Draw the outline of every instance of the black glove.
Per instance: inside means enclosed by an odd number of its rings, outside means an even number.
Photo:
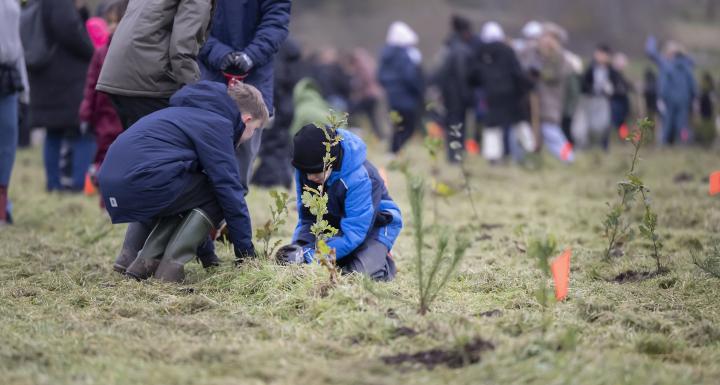
[[[252,60],[246,53],[242,52],[232,52],[223,59],[221,63],[221,71],[233,74],[242,75],[248,73],[252,68],[254,64]]]
[[[277,263],[281,265],[286,265],[301,264],[305,263],[304,252],[303,248],[300,246],[291,244],[281,247],[277,252],[275,256]]]

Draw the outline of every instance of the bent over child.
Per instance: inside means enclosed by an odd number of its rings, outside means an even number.
[[[123,251],[131,263],[124,273],[139,280],[152,276],[167,281],[178,282],[184,279],[184,264],[193,259],[199,245],[206,240],[211,229],[216,228],[225,218],[237,259],[254,254],[250,218],[246,204],[235,155],[235,147],[252,137],[256,129],[263,126],[268,120],[267,109],[258,90],[251,86],[237,82],[227,86],[221,83],[205,81],[182,88],[170,100],[170,107],[154,113],[140,120],[117,138],[110,148],[99,173],[100,190],[113,223],[138,222],[153,226],[140,251]]]
[[[303,248],[303,255],[306,263],[312,262],[314,256],[315,238],[310,230],[315,218],[302,203],[303,186],[316,188],[323,183],[328,196],[328,214],[323,218],[340,231],[326,243],[335,250],[338,265],[344,273],[357,272],[365,274],[376,280],[387,281],[392,280],[396,273],[396,267],[390,253],[394,243],[402,228],[401,212],[390,196],[378,171],[366,158],[366,145],[357,135],[342,129],[329,133],[332,137],[339,134],[342,138],[340,144],[331,148],[336,159],[329,172],[323,173],[323,158],[327,152],[324,144],[327,140],[323,129],[311,124],[303,127],[294,137],[294,151],[292,164],[296,169],[297,201],[299,217],[292,243]]]

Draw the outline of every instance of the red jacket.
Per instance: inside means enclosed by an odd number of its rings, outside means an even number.
[[[117,137],[123,131],[121,122],[108,95],[96,90],[96,86],[108,49],[109,43],[97,49],[94,54],[87,73],[84,94],[84,98],[80,106],[79,118],[81,122],[87,122],[93,129],[96,136],[97,150],[95,158],[95,164],[101,164],[109,147]]]

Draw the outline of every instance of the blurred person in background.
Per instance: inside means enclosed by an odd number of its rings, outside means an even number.
[[[8,189],[18,141],[19,103],[28,104],[30,91],[25,64],[23,48],[20,36],[20,8],[17,0],[0,0],[0,54],[0,227],[13,222],[9,210]]]
[[[350,119],[352,124],[357,126],[357,119],[359,115],[363,115],[367,118],[371,128],[376,137],[382,141],[385,136],[379,115],[380,100],[382,96],[382,90],[375,75],[377,71],[377,66],[375,60],[368,51],[363,48],[355,48],[350,56],[348,64],[348,72],[350,76],[351,93],[350,96]]]
[[[350,78],[341,64],[338,52],[334,47],[324,47],[317,52],[312,61],[310,73],[311,76],[319,87],[323,96],[328,102],[333,110],[340,113],[348,112],[351,89]]]
[[[532,83],[523,70],[514,51],[505,41],[504,32],[499,24],[495,22],[488,22],[483,25],[481,35],[482,44],[478,45],[473,55],[471,78],[474,85],[481,87],[485,96],[486,106],[486,112],[484,118],[485,126],[482,133],[482,154],[492,164],[499,162],[505,154],[504,131],[511,130],[510,137],[510,152],[516,160],[521,161],[523,154],[517,146],[522,146],[525,151],[535,151],[535,142],[532,131],[528,123],[522,120],[522,102],[526,95],[532,87]]]
[[[475,98],[474,90],[470,83],[471,62],[474,39],[471,22],[467,19],[457,15],[451,17],[451,34],[446,42],[442,56],[440,68],[434,75],[433,83],[440,89],[446,112],[445,118],[447,153],[449,162],[454,163],[458,162],[463,154],[464,144],[467,129],[466,124],[467,111],[473,106]],[[460,137],[452,137],[452,133],[458,133]],[[459,127],[455,130],[450,130],[449,127]]]
[[[421,66],[422,56],[417,47],[418,41],[418,36],[407,24],[401,21],[395,21],[389,28],[385,46],[382,51],[378,72],[378,79],[384,90],[391,113],[391,119],[393,126],[393,133],[390,150],[393,155],[397,155],[412,136],[420,120],[424,101],[424,78]]]
[[[537,67],[531,67],[530,72],[535,81],[538,100],[537,111],[532,112],[539,122],[539,131],[538,140],[553,155],[565,163],[573,163],[575,155],[572,145],[562,132],[561,125],[564,104],[567,88],[566,84],[572,73],[572,69],[564,54],[562,43],[564,32],[561,28],[554,24],[546,23],[543,27],[543,32],[538,42],[536,51],[533,56],[537,58]]]
[[[690,57],[684,53],[683,48],[677,43],[673,41],[666,42],[662,54],[659,52],[657,40],[652,36],[647,39],[646,46],[646,53],[656,64],[659,72],[657,82],[658,96],[660,103],[660,112],[662,116],[662,126],[661,143],[665,145],[672,145],[678,142],[687,143],[690,139],[689,118],[693,102],[697,94],[697,85],[693,73],[694,65]]]
[[[566,49],[564,52],[565,59],[569,63],[573,73],[568,78],[566,84],[566,91],[564,101],[562,122],[561,127],[564,134],[571,144],[574,144],[574,139],[572,135],[572,126],[575,121],[578,114],[581,95],[581,85],[584,69],[582,59],[574,53]]]
[[[611,123],[610,97],[614,94],[614,88],[618,80],[618,75],[611,65],[612,52],[607,45],[601,44],[595,48],[592,60],[582,76],[581,83],[582,96],[579,102],[579,110],[572,128],[572,134],[576,147],[587,148],[598,142],[607,152],[609,144],[609,135]]]
[[[631,95],[634,91],[634,86],[627,78],[625,73],[628,63],[627,57],[622,53],[617,53],[613,56],[611,65],[616,75],[613,87],[613,92],[610,98],[611,114],[612,125],[615,130],[622,131],[621,136],[624,136],[627,129],[626,123],[632,111]]]
[[[645,69],[643,76],[643,97],[645,110],[644,113],[650,120],[655,121],[658,114],[658,105],[657,82],[657,76],[655,72],[652,68],[649,67]]]
[[[715,139],[717,133],[717,129],[715,119],[715,106],[717,99],[714,77],[708,72],[704,72],[701,81],[699,103],[699,123],[696,127],[696,138],[697,143],[703,146],[708,147],[712,145]]]
[[[44,30],[44,37],[34,37],[41,40],[29,41],[25,49],[32,51],[39,49],[45,50],[42,62],[28,63],[31,92],[30,113],[33,127],[45,127],[47,131],[44,148],[44,159],[48,191],[57,191],[66,189],[61,185],[61,150],[64,140],[68,145],[71,156],[71,185],[68,190],[77,192],[82,191],[86,172],[91,164],[95,145],[92,134],[80,126],[78,111],[83,95],[84,80],[93,51],[82,17],[76,5],[83,5],[71,0],[35,0],[27,5],[26,10],[37,9],[38,13],[30,14],[35,20],[28,20],[28,24],[39,22]],[[42,52],[35,57],[43,56]]]
[[[260,163],[254,173],[251,183],[259,186],[268,188],[276,186],[282,186],[289,190],[292,184],[292,168],[290,164],[291,142],[290,130],[294,116],[293,90],[301,78],[303,70],[302,56],[300,47],[293,39],[288,38],[281,47],[275,60],[274,93],[275,115],[272,126],[264,130],[262,134],[262,142],[259,154]]]
[[[95,174],[100,167],[111,144],[124,129],[108,95],[96,90],[97,83],[106,57],[112,36],[127,7],[128,0],[118,0],[103,8],[105,13],[103,19],[107,26],[108,38],[104,44],[95,51],[88,70],[85,83],[84,97],[79,109],[79,116],[83,130],[94,132],[96,143],[96,150],[93,163],[89,173],[92,180],[96,185]],[[102,198],[100,202],[102,207]]]

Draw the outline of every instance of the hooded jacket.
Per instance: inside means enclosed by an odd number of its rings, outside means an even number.
[[[385,91],[389,105],[392,109],[403,110],[416,110],[422,106],[424,98],[424,80],[420,63],[422,59],[420,53],[415,46],[418,42],[417,36],[413,30],[403,22],[394,22],[389,29],[386,44],[381,53],[378,75],[378,79]]]
[[[270,113],[273,114],[273,79],[274,57],[287,37],[290,19],[291,5],[291,0],[217,0],[209,38],[199,53],[199,59],[203,80],[211,80],[224,83],[225,79],[220,69],[223,59],[229,54],[236,51],[245,52],[253,62],[253,66],[245,82],[256,87],[261,92]]]
[[[226,85],[216,82],[202,81],[194,85],[184,87],[170,99],[170,107],[148,115],[119,136],[110,148],[98,176],[104,201],[113,223],[140,222],[151,220],[176,200],[191,180],[193,174],[204,172],[212,184],[229,229],[230,237],[238,251],[245,252],[252,250],[250,218],[245,200],[233,144],[237,142],[245,128],[236,104],[227,94]]]
[[[96,88],[109,94],[136,97],[168,98],[184,85],[199,81],[200,73],[196,59],[199,50],[206,37],[211,15],[212,0],[131,0],[126,11],[115,32]]]
[[[402,228],[402,217],[399,208],[391,198],[378,171],[366,158],[366,146],[360,138],[347,130],[339,129],[338,133],[342,136],[341,146],[342,150],[340,169],[331,173],[326,183],[326,189],[328,196],[328,214],[323,218],[340,231],[327,241],[328,246],[334,249],[338,260],[350,255],[368,239],[376,239],[391,250]],[[301,199],[303,186],[318,187],[315,183],[308,180],[306,175],[296,170],[297,203],[299,219],[293,238],[293,242],[302,246],[313,247],[316,241],[310,229],[316,218],[303,205]]]

